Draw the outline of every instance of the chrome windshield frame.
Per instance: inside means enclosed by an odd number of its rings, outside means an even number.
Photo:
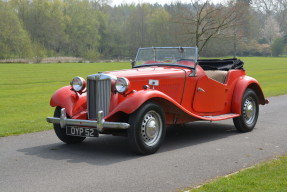
[[[192,69],[196,69],[196,67],[198,63],[198,48],[196,47],[145,47],[143,48],[139,48],[136,55],[134,62],[135,62],[135,65],[133,65],[133,68],[137,68],[151,66],[171,66],[182,67]],[[154,49],[152,50],[159,49],[194,49],[195,52],[194,59],[191,59],[189,60],[195,63],[193,67],[185,65],[183,65],[175,63],[167,63],[161,62],[163,63],[158,63],[144,64],[136,65],[136,62],[139,61],[138,59],[140,51],[143,50],[148,50],[150,49]],[[153,51],[154,55],[154,59],[156,62],[156,51]],[[188,60],[190,59],[181,59],[184,60]]]
[[[195,58],[191,59],[191,60],[196,63],[197,63],[198,57],[198,48],[196,47],[145,47],[143,48],[139,48],[138,50],[134,61],[135,61],[135,67],[138,66],[142,65],[140,64],[141,65],[136,65],[136,64],[139,60],[138,57],[139,59],[139,54],[141,50],[148,50],[153,49],[151,50],[162,49],[179,49],[177,50],[184,49],[182,50],[187,49],[194,49],[195,55],[193,57]],[[154,55],[154,57],[153,55],[155,62],[156,60],[156,51],[153,51]],[[164,61],[163,64],[165,64]]]

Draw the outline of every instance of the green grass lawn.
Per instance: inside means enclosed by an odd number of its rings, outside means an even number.
[[[244,57],[239,59],[242,59],[245,63],[244,68],[246,69],[247,75],[248,75],[257,79],[262,87],[263,90],[265,95],[269,97],[278,95],[287,94],[287,58],[285,57],[274,57],[276,58],[270,57]]]
[[[287,168],[287,156],[281,157],[268,162],[262,163],[253,167],[239,172],[239,173],[224,177],[218,179],[213,182],[204,185],[198,188],[192,189],[185,189],[181,192],[287,192],[287,178],[286,174]]]
[[[0,71],[1,75],[0,82],[0,115],[1,119],[0,130],[0,137],[5,136],[52,129],[52,125],[46,122],[46,116],[53,116],[53,108],[51,108],[49,104],[52,94],[59,88],[68,85],[72,78],[76,76],[86,77],[88,75],[102,71],[115,70],[131,67],[129,63],[68,63],[63,63],[59,64],[0,64]]]
[[[1,74],[0,83],[0,116],[2,120],[0,127],[0,137],[5,136],[32,132],[50,129],[52,128],[51,124],[46,123],[45,118],[52,115],[54,109],[49,106],[50,97],[57,89],[63,86],[68,85],[74,76],[80,76],[85,77],[88,75],[96,73],[100,71],[107,71],[127,68],[131,68],[129,63],[59,63],[57,64],[0,64],[0,70]],[[242,59],[245,63],[244,67],[249,75],[256,78],[260,83],[266,96],[271,96],[285,94],[287,93],[287,58],[273,58],[247,57]]]

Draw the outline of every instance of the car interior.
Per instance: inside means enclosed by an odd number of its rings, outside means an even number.
[[[245,63],[240,60],[235,58],[232,59],[222,59],[204,60],[198,60],[198,63],[202,68],[205,72],[208,77],[221,83],[225,84],[226,82],[226,78],[228,74],[228,71],[232,69],[243,69],[243,64]]]

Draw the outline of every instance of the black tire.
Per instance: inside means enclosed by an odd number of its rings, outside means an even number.
[[[234,124],[237,130],[241,132],[249,132],[253,130],[257,122],[258,117],[259,113],[259,109],[258,98],[255,92],[251,89],[247,88],[242,99],[241,110],[241,116],[237,117],[233,119]]]
[[[59,124],[52,124],[54,125],[54,129],[57,136],[60,140],[68,144],[73,144],[80,143],[86,138],[84,137],[72,136],[66,135],[66,130],[65,128],[61,128]],[[59,107],[56,107],[54,114],[54,117],[60,117],[61,113],[61,109],[63,108]]]
[[[166,130],[165,119],[164,111],[162,109],[157,103],[153,102],[148,102],[143,104],[140,108],[130,115],[129,120],[130,127],[128,130],[128,139],[131,147],[137,154],[147,155],[155,153],[160,147],[165,137]]]

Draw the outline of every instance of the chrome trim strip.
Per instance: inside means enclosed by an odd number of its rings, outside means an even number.
[[[187,49],[188,48],[199,49],[196,47],[182,47],[178,46],[180,47],[148,47],[138,48],[142,50],[147,49],[171,49],[178,48],[176,49],[182,48]]]
[[[102,131],[104,128],[119,129],[128,129],[130,126],[130,124],[121,122],[105,122],[103,115],[103,111],[99,111],[98,114],[98,120],[96,121],[89,120],[73,119],[68,119],[66,116],[66,111],[64,107],[61,111],[61,115],[60,118],[54,117],[47,117],[47,119],[46,119],[48,123],[60,124],[61,128],[65,128],[68,125],[72,126],[72,125],[76,126],[89,127],[97,128],[98,131]]]
[[[116,76],[108,74],[100,73],[96,74],[90,75],[87,77],[87,79],[92,80],[105,80],[109,79],[112,80],[116,80],[117,78]]]
[[[154,49],[181,49],[179,48],[188,49],[195,49],[195,54],[196,52],[195,58],[195,62],[197,62],[198,58],[198,48],[196,47],[146,47],[142,48],[139,48],[136,55],[135,60],[135,61],[139,60],[136,58],[138,58],[139,50]]]

